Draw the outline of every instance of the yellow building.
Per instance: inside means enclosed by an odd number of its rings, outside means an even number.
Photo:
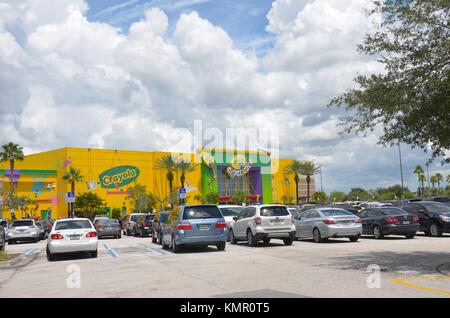
[[[45,218],[48,213],[51,218],[63,217],[68,215],[67,193],[71,187],[62,178],[71,165],[81,170],[85,181],[76,184],[76,195],[86,192],[93,192],[103,198],[109,208],[119,208],[128,213],[133,210],[127,197],[127,188],[136,184],[145,185],[147,189],[161,200],[161,204],[166,206],[169,193],[169,184],[166,177],[167,171],[155,168],[156,160],[171,153],[80,148],[62,148],[26,156],[25,160],[16,162],[13,177],[17,182],[17,195],[32,200],[18,207],[14,212],[16,218],[35,217]],[[295,201],[295,186],[293,176],[284,174],[284,167],[293,160],[272,158],[269,153],[218,149],[203,149],[194,154],[178,154],[174,156],[197,163],[197,168],[186,175],[187,203],[197,203],[196,198],[200,195],[213,191],[219,193],[221,202],[228,202],[236,191],[244,191],[251,202],[266,203]],[[11,178],[8,163],[1,163],[0,168],[0,177],[6,188]],[[11,212],[9,207],[2,204],[2,218],[11,219]],[[173,185],[175,189],[181,186],[179,173],[175,172]],[[311,184],[311,196],[314,191],[314,180]],[[301,191],[300,197],[307,195]]]

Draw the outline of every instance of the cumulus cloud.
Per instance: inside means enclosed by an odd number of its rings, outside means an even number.
[[[268,23],[266,29],[274,38],[274,47],[261,57],[237,48],[227,32],[193,11],[181,14],[170,34],[168,16],[159,8],[148,8],[142,19],[132,23],[127,33],[106,23],[89,21],[86,16],[89,6],[84,0],[5,0],[0,5],[0,143],[14,141],[24,145],[28,153],[63,146],[81,146],[152,150],[190,151],[193,121],[201,119],[206,127],[217,127],[224,131],[228,127],[244,127],[243,133],[250,133],[261,127],[279,129],[281,155],[305,159],[316,159],[319,163],[328,165],[333,172],[328,181],[329,189],[351,185],[343,176],[350,176],[356,185],[363,179],[375,186],[395,168],[395,153],[376,150],[376,138],[339,137],[338,112],[325,107],[329,99],[351,86],[355,73],[368,73],[380,70],[380,65],[354,52],[356,45],[378,20],[366,17],[364,12],[370,0],[275,0],[267,15]],[[421,156],[414,154],[409,160],[416,160]],[[385,167],[392,170],[382,172]]]

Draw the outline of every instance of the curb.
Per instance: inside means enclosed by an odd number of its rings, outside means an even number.
[[[18,267],[22,267],[27,265],[37,257],[40,253],[36,253],[29,256],[22,254],[10,260],[4,262],[0,262],[0,270],[18,268]]]

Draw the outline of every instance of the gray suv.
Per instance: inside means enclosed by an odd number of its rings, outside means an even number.
[[[244,208],[237,217],[234,217],[234,221],[231,225],[230,232],[230,243],[235,244],[239,241],[247,241],[249,246],[256,246],[258,241],[262,241],[267,245],[271,239],[282,239],[285,245],[291,245],[295,237],[296,230],[294,218],[293,217],[284,205],[256,205]]]
[[[13,244],[18,241],[29,241],[38,242],[40,239],[40,230],[33,219],[23,219],[21,220],[17,220],[12,223],[9,229],[8,236],[8,244]]]

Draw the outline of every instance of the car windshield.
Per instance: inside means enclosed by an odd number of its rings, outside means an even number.
[[[160,222],[163,223],[167,222],[168,218],[168,217],[170,213],[161,213],[160,218]]]
[[[450,210],[449,206],[439,203],[421,203],[429,212],[436,213],[450,212]]]
[[[115,219],[111,219],[110,221],[109,219],[109,223],[112,225],[118,225],[119,223],[119,221]]]
[[[220,208],[221,213],[222,211],[223,216],[236,216],[242,211],[243,207],[222,207],[224,208]]]
[[[131,215],[130,217],[130,221],[134,222],[138,221],[136,220],[141,216],[139,215]]]
[[[87,220],[68,220],[64,221],[60,221],[56,223],[55,230],[63,230],[82,229],[90,229],[92,228],[91,223]]]
[[[97,219],[97,224],[102,225],[109,224],[110,222],[110,220],[108,219],[99,219],[98,221]]]
[[[150,222],[154,219],[154,215],[148,215],[145,217],[145,221],[150,221]]]
[[[282,206],[275,206],[273,207],[267,207],[261,208],[260,215],[265,217],[278,216],[285,216],[289,215],[289,213],[286,207]]]
[[[298,218],[301,214],[301,213],[298,209],[294,208],[288,208],[289,211],[292,215],[293,216],[296,218]]]
[[[322,213],[326,216],[334,216],[349,215],[353,215],[353,214],[345,210],[339,209],[329,209],[325,210],[321,210]]]
[[[33,221],[29,220],[21,220],[19,221],[14,221],[11,226],[12,227],[16,227],[29,226],[33,226]]]
[[[384,208],[380,210],[383,215],[402,215],[407,214],[407,213],[400,209],[390,208],[388,209]]]
[[[185,207],[183,215],[183,219],[187,220],[190,219],[201,219],[218,218],[222,218],[222,214],[217,206],[194,206],[192,207]]]

